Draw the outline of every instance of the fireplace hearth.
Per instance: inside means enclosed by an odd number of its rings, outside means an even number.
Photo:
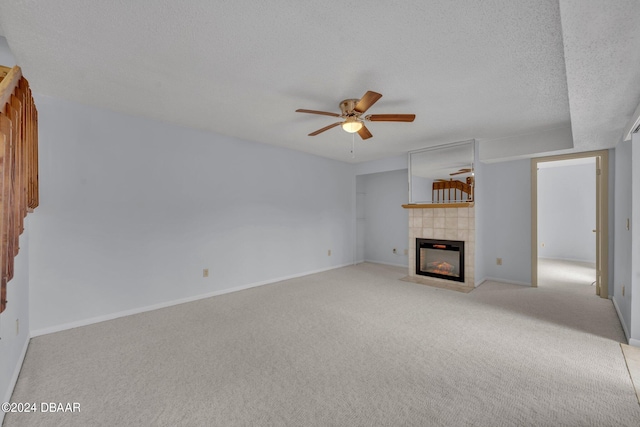
[[[443,240],[416,238],[416,274],[426,276],[461,282],[465,282],[464,267],[464,241]]]

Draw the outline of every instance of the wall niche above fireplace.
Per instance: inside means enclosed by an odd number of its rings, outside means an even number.
[[[408,156],[409,184],[409,205],[453,203],[473,203],[475,182],[474,171],[474,140],[460,142],[437,146],[409,152]]]

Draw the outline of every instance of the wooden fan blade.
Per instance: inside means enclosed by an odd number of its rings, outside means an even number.
[[[365,118],[366,120],[375,122],[376,121],[400,122],[413,122],[415,118],[415,114],[376,114],[372,115],[367,115]]]
[[[296,112],[307,113],[314,114],[325,115],[335,117],[341,117],[341,115],[336,113],[320,111],[303,109],[297,109]]]
[[[354,108],[354,110],[360,113],[363,113],[367,110],[376,102],[383,96],[377,92],[367,91],[364,96],[360,99]]]
[[[471,172],[471,169],[467,168],[463,169],[460,169],[459,171],[452,173],[450,173],[450,176],[459,175],[459,174],[463,174]]]
[[[372,137],[372,135],[368,129],[363,124],[362,128],[358,131],[358,133],[361,138],[361,139],[365,140]]]
[[[344,122],[337,122],[332,124],[318,130],[307,135],[310,136],[315,136],[325,131],[342,124]]]

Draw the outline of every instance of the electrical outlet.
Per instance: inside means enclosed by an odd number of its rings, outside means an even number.
[[[392,252],[394,253],[392,254],[397,254],[397,248],[393,248]]]
[[[496,258],[496,264],[498,265],[502,265],[502,258]]]
[[[629,230],[630,230],[630,220],[628,217],[626,220],[626,229]]]
[[[328,256],[331,256],[331,249],[329,249],[328,252]]]
[[[545,247],[545,243],[541,243],[541,247]]]
[[[407,256],[408,256],[408,251],[409,253],[408,249],[405,249],[404,251],[404,255]]]
[[[205,278],[209,276],[209,269],[203,269],[203,277],[205,277]]]
[[[16,319],[16,335],[20,334],[19,333],[19,319]]]
[[[625,287],[623,284],[622,289],[622,296],[625,296]]]

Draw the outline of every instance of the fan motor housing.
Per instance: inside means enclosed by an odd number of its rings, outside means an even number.
[[[344,117],[350,117],[354,116],[357,117],[361,114],[355,111],[355,108],[356,104],[360,101],[357,99],[347,99],[340,102],[339,106],[341,110],[343,118]]]

